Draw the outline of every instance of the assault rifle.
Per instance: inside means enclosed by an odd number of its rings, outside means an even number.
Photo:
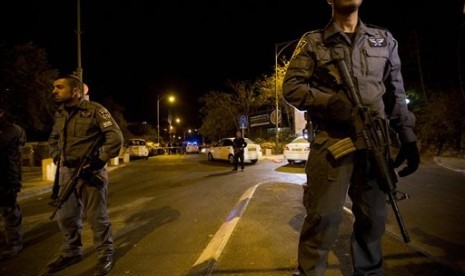
[[[401,216],[397,203],[398,200],[410,198],[407,194],[401,192],[396,190],[397,177],[390,154],[388,128],[387,121],[382,119],[373,118],[375,114],[367,107],[362,105],[357,92],[350,76],[345,62],[343,58],[336,58],[337,66],[341,76],[345,91],[351,103],[356,115],[355,124],[357,138],[354,145],[350,138],[343,139],[341,145],[335,145],[335,157],[343,156],[348,152],[354,151],[357,148],[364,148],[368,149],[373,162],[378,184],[380,188],[388,196],[387,203],[391,206],[394,213],[402,235],[404,243],[408,243],[410,238]],[[402,197],[396,197],[399,193]]]
[[[55,209],[51,215],[49,220],[53,220],[56,215],[58,211],[62,206],[76,190],[79,178],[82,178],[83,176],[84,169],[90,162],[98,153],[97,149],[98,149],[101,143],[102,138],[99,138],[93,143],[89,151],[81,161],[79,165],[69,180],[64,186],[59,188],[59,192],[58,197],[49,203],[52,207],[55,207]]]

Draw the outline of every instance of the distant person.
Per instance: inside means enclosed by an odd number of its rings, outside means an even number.
[[[359,9],[363,0],[327,0],[332,9],[332,18],[324,29],[307,32],[303,35],[291,59],[283,81],[283,95],[286,101],[298,109],[309,113],[316,130],[306,166],[307,183],[304,187],[303,203],[306,209],[306,215],[300,234],[298,249],[298,266],[293,275],[325,275],[329,251],[338,236],[338,230],[343,218],[342,212],[347,192],[352,202],[351,209],[355,218],[350,244],[351,248],[353,270],[351,275],[383,275],[382,237],[384,233],[387,213],[386,206],[386,195],[379,185],[373,155],[363,139],[364,132],[356,133],[355,119],[358,114],[352,110],[353,103],[349,100],[341,80],[346,79],[339,70],[340,58],[347,64],[349,77],[353,79],[354,84],[364,106],[368,107],[386,136],[388,123],[397,134],[401,144],[399,153],[394,162],[394,167],[398,167],[406,161],[407,165],[398,172],[399,176],[404,177],[416,171],[420,161],[414,130],[415,118],[407,106],[397,42],[388,30],[363,23],[359,17]],[[346,154],[335,158],[333,149],[355,143]],[[387,153],[389,149],[387,143],[384,149]]]
[[[98,258],[97,266],[94,275],[106,275],[112,268],[114,264],[113,256],[114,252],[111,224],[107,209],[108,181],[108,174],[105,166],[108,160],[118,156],[123,140],[121,130],[106,108],[97,103],[84,99],[82,82],[76,77],[71,75],[66,75],[57,77],[53,84],[52,98],[60,104],[55,114],[55,121],[49,140],[51,157],[55,160],[60,160],[59,185],[66,185],[78,166],[88,153],[94,142],[99,141],[99,149],[96,155],[84,168],[83,178],[79,179],[76,191],[63,205],[57,212],[57,219],[58,225],[63,235],[63,242],[61,255],[54,261],[48,265],[48,272],[53,273],[61,270],[82,260],[82,218],[87,219],[93,233],[93,240]]]
[[[21,157],[21,147],[25,144],[26,140],[25,131],[19,126],[11,121],[7,112],[7,107],[0,98],[0,213],[3,220],[4,220],[2,232],[4,233],[5,240],[0,252],[0,260],[17,256],[23,248],[23,237],[22,212],[17,200],[17,195],[22,186]]]
[[[234,166],[233,171],[237,171],[238,169],[239,161],[240,163],[242,173],[244,170],[244,149],[247,145],[244,138],[242,136],[242,132],[237,130],[236,135],[236,139],[235,137],[233,141],[234,157]]]

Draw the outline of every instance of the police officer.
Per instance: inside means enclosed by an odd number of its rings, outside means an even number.
[[[241,170],[243,173],[244,169],[244,149],[247,145],[246,141],[245,140],[242,136],[242,135],[241,131],[237,131],[236,134],[236,139],[235,137],[233,141],[234,157],[234,166],[233,171],[237,171],[238,169],[238,164],[240,161]]]
[[[62,253],[57,259],[48,265],[48,272],[52,273],[63,269],[82,260],[82,243],[81,239],[82,223],[82,217],[86,217],[93,233],[93,239],[98,257],[98,262],[94,275],[105,275],[112,269],[114,262],[113,258],[114,250],[110,218],[107,211],[107,194],[108,176],[105,166],[108,160],[118,156],[123,140],[121,130],[106,108],[95,102],[85,100],[83,93],[83,84],[77,77],[70,75],[64,75],[54,79],[52,95],[54,100],[60,104],[55,114],[54,125],[49,138],[50,154],[55,161],[60,160],[60,168],[59,181],[60,185],[65,185],[69,180],[78,166],[88,153],[95,141],[101,139],[101,144],[97,153],[85,168],[85,177],[79,179],[76,190],[57,212],[57,219],[58,225],[63,235]],[[102,181],[92,181],[98,178]]]
[[[26,135],[22,128],[11,121],[7,113],[7,108],[2,98],[0,101],[0,214],[4,220],[4,231],[6,240],[5,245],[0,251],[0,259],[4,259],[13,257],[19,254],[23,247],[22,211],[17,201],[17,194],[21,188],[21,181],[22,177],[21,170],[21,147],[26,143]]]
[[[337,57],[344,59],[363,104],[372,110],[378,119],[387,119],[391,127],[397,134],[401,144],[394,166],[398,167],[407,159],[407,165],[397,174],[402,177],[411,174],[418,168],[420,160],[413,129],[415,121],[414,115],[408,111],[402,76],[397,42],[388,30],[364,24],[358,17],[358,10],[363,0],[327,0],[332,9],[332,18],[324,29],[308,32],[302,36],[288,67],[283,84],[283,94],[287,102],[299,109],[308,111],[317,130],[311,148],[306,167],[307,184],[304,188],[303,202],[307,212],[300,235],[298,250],[298,266],[293,275],[324,275],[329,249],[337,237],[338,227],[342,220],[342,211],[347,191],[353,203],[352,209],[355,219],[351,241],[351,247],[353,266],[353,275],[383,275],[383,262],[381,246],[381,238],[385,231],[386,209],[386,195],[380,190],[372,169],[373,162],[369,157],[367,149],[358,148],[337,160],[331,155],[329,148],[348,137],[351,139],[357,136],[351,102],[343,91],[342,78],[336,62]]]

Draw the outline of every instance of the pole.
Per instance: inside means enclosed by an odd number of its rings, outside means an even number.
[[[279,44],[275,43],[275,154],[278,154],[279,146],[278,148],[279,136],[278,130],[279,132],[279,126],[278,122],[279,118],[278,112],[279,106],[278,84],[277,77],[278,79],[278,68],[277,70],[278,62],[278,45]]]
[[[77,0],[77,67],[76,72],[78,77],[82,82],[83,80],[83,71],[81,61],[81,24],[80,20],[81,16],[80,5],[80,0]]]
[[[160,99],[158,94],[157,97],[157,141],[160,147],[160,133],[159,116],[159,107]]]
[[[276,107],[275,116],[275,122],[276,126],[275,133],[276,154],[277,154],[279,149],[278,145],[279,139],[279,113],[278,111],[279,107],[279,103],[278,82],[278,58],[279,56],[283,51],[285,49],[292,44],[298,41],[299,41],[299,39],[295,39],[295,40],[288,41],[280,43],[275,43],[275,109]],[[285,46],[278,51],[278,47],[282,45],[284,45]]]

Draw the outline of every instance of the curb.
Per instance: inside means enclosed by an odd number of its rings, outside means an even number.
[[[23,184],[28,182],[32,182],[39,183],[38,185],[35,185],[35,187],[23,189],[18,193],[17,198],[18,201],[24,200],[36,195],[39,195],[47,193],[51,193],[51,192],[53,185],[53,181],[34,180],[32,181],[23,181]],[[107,167],[107,172],[110,172],[118,168],[120,168],[125,166],[128,164],[122,164],[122,165]]]

